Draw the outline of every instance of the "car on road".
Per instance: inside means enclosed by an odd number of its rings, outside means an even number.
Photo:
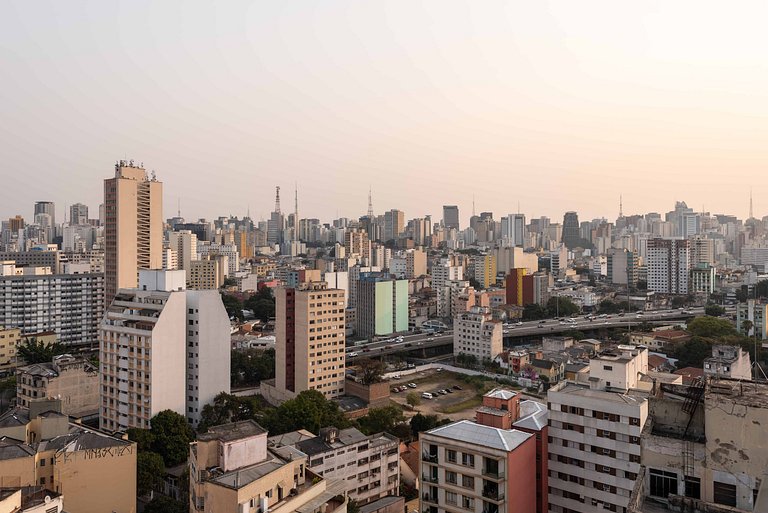
[[[357,357],[358,355],[358,353],[353,351],[353,352],[348,353],[347,356],[350,357]]]

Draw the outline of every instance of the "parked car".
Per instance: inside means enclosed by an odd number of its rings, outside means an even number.
[[[408,387],[412,388],[416,388],[418,386],[414,383],[410,383],[409,382]]]
[[[453,388],[455,390],[462,390],[462,387],[458,385],[454,385]]]
[[[433,399],[433,394],[428,392],[423,392],[421,395],[422,398],[429,399]]]

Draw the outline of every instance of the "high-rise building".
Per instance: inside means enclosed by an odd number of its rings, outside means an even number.
[[[506,277],[506,304],[520,306],[525,306],[524,301],[524,285],[523,280],[528,271],[524,268],[514,268],[509,270],[509,272]]]
[[[356,295],[357,317],[357,335],[362,337],[381,336],[407,331],[408,327],[408,281],[395,279],[388,273],[367,272],[369,273],[361,273],[357,285]]]
[[[454,355],[462,354],[476,357],[478,362],[494,359],[503,349],[503,330],[501,322],[493,319],[491,311],[489,307],[474,306],[467,312],[460,313],[454,320],[454,333],[453,349]]]
[[[187,417],[190,424],[196,427],[200,421],[203,407],[211,402],[216,395],[230,390],[230,354],[229,319],[218,290],[186,290],[186,277],[184,271],[141,270],[138,288],[119,290],[104,317],[100,332],[101,396],[100,427],[110,431],[123,431],[131,427],[148,429],[151,418],[161,411],[169,409]]]
[[[283,238],[285,226],[285,220],[280,207],[280,189],[279,185],[276,189],[276,193],[275,208],[271,214],[268,221],[267,234],[267,243],[270,245],[281,244],[284,240]]]
[[[527,231],[526,227],[525,214],[510,214],[501,218],[501,232],[499,237],[504,245],[513,246],[524,247],[526,243]]]
[[[458,206],[454,205],[444,205],[443,208],[443,225],[448,229],[452,228],[458,230],[460,229],[459,222],[459,211]]]
[[[580,232],[580,227],[577,213],[572,211],[564,213],[562,233],[562,241],[568,249],[572,249],[580,245],[581,241]]]
[[[184,270],[189,274],[192,261],[198,259],[197,242],[197,235],[188,230],[174,231],[168,233],[168,237],[170,249],[176,251],[177,265],[177,269]]]
[[[153,172],[150,178],[142,166],[134,165],[133,161],[120,160],[115,166],[115,177],[104,180],[105,229],[104,233],[105,253],[105,304],[109,304],[119,288],[135,288],[138,284],[138,273],[140,269],[160,269],[162,265],[163,236],[162,197],[162,183],[156,180]]]
[[[447,258],[432,266],[431,273],[432,280],[431,285],[437,296],[437,315],[442,318],[451,317],[451,291],[447,283],[451,281],[463,280],[463,266],[453,265]]]
[[[690,255],[690,241],[685,239],[665,239],[655,238],[648,240],[647,253],[648,251],[647,272],[648,290],[659,293],[678,294],[687,294],[689,289]]]
[[[648,351],[645,347],[619,346],[617,351],[604,353],[591,359],[589,385],[565,381],[550,388],[547,399],[549,406],[549,508],[553,513],[596,513],[606,511],[628,511],[630,499],[641,471],[641,436],[649,415],[648,393],[637,390],[640,376],[648,373]]]
[[[690,239],[690,263],[691,267],[695,267],[698,264],[706,264],[712,266],[716,265],[715,252],[715,243],[714,239],[697,236]],[[743,249],[742,251],[742,259],[743,257]]]
[[[497,271],[496,258],[495,254],[488,254],[484,255],[476,255],[471,258],[470,265],[471,277],[475,279],[480,285],[483,288],[487,288],[496,283],[496,275]]]
[[[325,282],[304,282],[295,287],[281,287],[276,290],[276,370],[275,387],[282,400],[289,399],[305,390],[317,390],[329,399],[343,395],[345,380],[345,323],[344,290],[329,289]]]
[[[80,203],[76,203],[70,206],[70,219],[69,221],[70,225],[84,225],[88,224],[89,220],[88,215],[88,206]]]
[[[54,202],[46,201],[37,201],[34,206],[34,215],[35,217],[40,214],[45,214],[49,216],[50,220],[51,226],[56,226],[55,211],[55,206]]]
[[[636,253],[622,249],[610,249],[607,254],[606,266],[607,268],[607,279],[609,283],[616,285],[625,285],[629,284],[634,287],[637,283],[638,279],[638,259]]]
[[[350,228],[345,231],[344,246],[348,257],[356,256],[363,259],[368,263],[370,263],[371,253],[371,244],[367,232],[361,229]]]
[[[64,264],[61,274],[49,267],[17,267],[13,261],[0,261],[0,291],[5,291],[4,296],[0,296],[0,326],[20,328],[24,335],[46,332],[55,332],[59,342],[65,345],[86,348],[94,347],[98,337],[98,329],[104,310],[104,275],[100,273],[91,273],[89,264]]]
[[[396,209],[388,211],[384,213],[384,240],[386,241],[396,239],[404,232],[405,225],[404,216],[404,212]]]

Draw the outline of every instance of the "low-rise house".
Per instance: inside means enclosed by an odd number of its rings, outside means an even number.
[[[54,356],[51,362],[33,364],[18,368],[16,372],[17,378],[17,402],[20,406],[27,407],[34,401],[42,399],[57,399],[61,401],[61,411],[66,415],[78,417],[98,413],[99,405],[99,378],[98,369],[85,359],[66,354]]]

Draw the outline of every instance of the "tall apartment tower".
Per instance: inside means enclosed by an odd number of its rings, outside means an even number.
[[[361,229],[350,228],[345,231],[345,249],[348,257],[357,255],[370,263],[371,253],[371,244],[367,232]]]
[[[211,403],[217,394],[230,391],[230,354],[229,319],[217,290],[185,290],[185,271],[141,270],[138,288],[119,290],[103,318],[100,333],[101,395],[99,419],[101,428],[110,431],[123,431],[131,427],[148,429],[152,417],[161,411],[169,409],[185,416],[193,427],[198,426],[204,405]]]
[[[70,225],[87,225],[89,220],[88,213],[88,206],[80,203],[77,203],[70,206],[70,217],[69,221]]]
[[[462,354],[475,356],[478,361],[491,360],[503,351],[503,333],[501,321],[493,320],[490,307],[473,306],[470,311],[461,313],[454,319],[454,337],[453,347],[454,355]]]
[[[177,268],[186,271],[188,276],[191,266],[191,262],[198,259],[197,252],[197,235],[188,230],[181,230],[176,232],[170,232],[168,235],[170,249],[176,252],[177,258]]]
[[[648,289],[658,293],[679,294],[687,294],[688,290],[690,267],[690,241],[685,239],[667,239],[656,238],[648,240],[647,251],[647,276]]]
[[[443,208],[443,223],[446,228],[453,228],[459,231],[459,211],[458,206],[454,205],[444,205]]]
[[[577,213],[572,211],[564,213],[562,237],[562,241],[568,249],[572,249],[578,246],[581,240],[580,233],[580,226]]]
[[[549,389],[547,400],[549,405],[549,497],[549,511],[556,513],[595,513],[607,511],[628,511],[631,496],[641,471],[641,435],[649,414],[648,392],[638,390],[640,376],[648,373],[648,349],[641,346],[618,346],[617,350],[604,353],[591,359],[589,385],[565,381]]]
[[[404,231],[405,226],[404,213],[405,212],[395,209],[388,211],[384,213],[384,240],[386,241],[398,238]]]
[[[345,320],[344,291],[339,289],[329,289],[325,282],[300,283],[297,287],[281,287],[276,290],[276,371],[275,388],[286,400],[305,390],[317,390],[329,399],[343,395],[345,379]]]
[[[154,173],[150,178],[143,167],[134,165],[133,161],[120,160],[115,164],[115,177],[104,180],[105,233],[105,305],[110,304],[118,289],[123,288],[136,288],[138,284],[138,269],[162,269],[163,238],[162,197],[162,183],[155,179]]]
[[[39,214],[46,214],[50,216],[51,226],[55,227],[56,224],[55,219],[55,206],[54,202],[46,201],[37,201],[34,206],[34,215],[33,217]]]

